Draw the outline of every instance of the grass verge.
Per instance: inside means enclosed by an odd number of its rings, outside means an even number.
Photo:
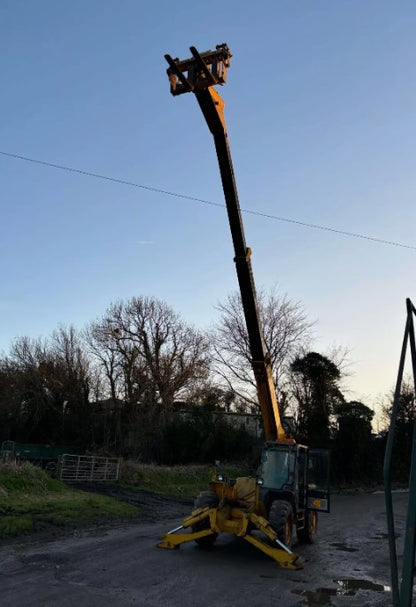
[[[149,464],[145,464],[127,460],[122,465],[119,486],[129,487],[142,489],[166,495],[193,499],[198,495],[200,491],[207,490],[214,474],[214,470],[213,466],[207,465],[187,465],[165,466]],[[233,478],[240,476],[248,475],[248,471],[242,467],[229,465],[231,466],[221,466],[221,472],[229,478]]]
[[[137,508],[131,505],[120,502],[112,498],[80,491],[70,488],[59,481],[51,478],[42,470],[27,463],[21,466],[10,464],[0,464],[0,538],[28,531],[63,527],[87,521],[101,521],[110,519],[134,517],[138,514]]]

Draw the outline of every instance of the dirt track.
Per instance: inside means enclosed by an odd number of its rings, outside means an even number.
[[[156,523],[165,520],[177,518],[182,518],[188,514],[192,508],[193,504],[193,500],[156,494],[148,491],[123,489],[103,483],[77,483],[76,488],[86,491],[94,492],[113,497],[121,501],[137,506],[140,510],[140,521],[144,523]]]

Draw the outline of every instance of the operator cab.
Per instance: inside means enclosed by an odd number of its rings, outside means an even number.
[[[321,449],[310,449],[306,446],[282,442],[267,442],[263,448],[260,465],[257,476],[257,482],[260,487],[260,493],[267,509],[274,499],[284,499],[290,502],[295,512],[306,509],[324,512],[329,512],[330,501],[329,496],[329,452]]]

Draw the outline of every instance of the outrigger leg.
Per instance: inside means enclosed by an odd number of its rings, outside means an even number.
[[[223,532],[231,533],[245,540],[269,556],[283,568],[294,569],[302,569],[304,564],[302,559],[279,540],[276,533],[265,518],[253,513],[247,513],[237,509],[231,510],[205,507],[196,510],[184,520],[183,524],[167,533],[157,546],[163,548],[176,549],[183,543],[198,539],[206,536]],[[187,529],[206,519],[209,519],[209,528],[195,532],[186,532]],[[249,530],[249,526],[260,531],[269,541],[265,540],[258,536],[253,535]]]
[[[180,544],[201,538],[216,533],[212,528],[212,519],[215,519],[216,508],[204,507],[193,511],[191,515],[184,519],[183,524],[166,533],[162,541],[157,544],[158,547],[163,548],[174,549],[179,548]],[[186,533],[179,533],[180,530],[186,529],[207,518],[210,518],[210,528],[204,529],[196,532]]]

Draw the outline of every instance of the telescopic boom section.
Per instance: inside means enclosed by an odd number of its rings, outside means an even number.
[[[192,58],[182,61],[164,55],[169,65],[167,72],[170,82],[172,95],[178,95],[188,92],[194,93],[210,130],[214,138],[221,176],[234,248],[236,268],[248,334],[253,368],[264,426],[266,440],[288,440],[281,422],[272,371],[271,361],[264,342],[251,263],[251,251],[246,245],[245,237],[227,133],[223,112],[224,102],[212,86],[226,82],[226,69],[230,66],[231,54],[226,44],[216,46],[216,51],[209,51],[199,54],[195,47],[190,47]]]

